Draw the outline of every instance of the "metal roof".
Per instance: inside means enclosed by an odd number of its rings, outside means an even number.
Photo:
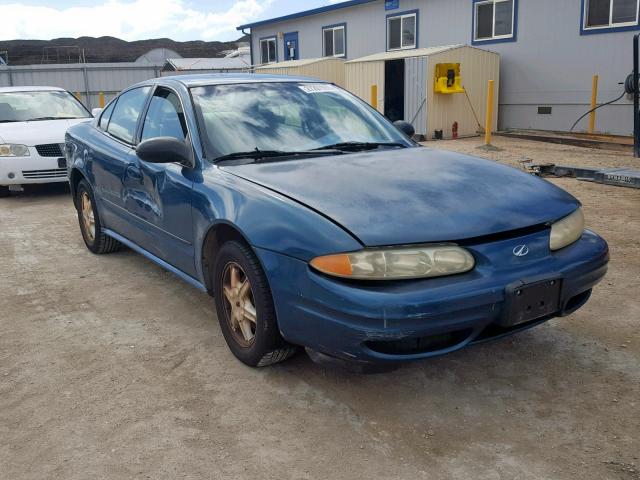
[[[467,45],[457,44],[458,45],[453,45],[434,47],[414,49],[383,52],[347,61],[346,64],[365,62],[383,61],[403,58],[416,57],[429,56],[441,53],[447,51],[465,47],[470,48],[475,48]]]
[[[173,58],[167,59],[167,63],[174,71],[199,70],[220,70],[241,69],[249,67],[250,63],[245,60],[242,56],[237,57],[213,58]]]
[[[134,61],[137,63],[158,64],[162,65],[170,58],[182,58],[182,56],[173,50],[166,48],[155,48],[141,55]]]
[[[327,61],[338,61],[343,62],[343,60],[335,57],[323,57],[319,58],[312,58],[308,59],[292,60],[274,63],[266,64],[255,68],[256,71],[262,69],[285,68],[291,68],[300,67],[320,62]]]
[[[63,88],[47,86],[16,86],[12,87],[0,87],[0,93],[24,92],[41,91],[65,91]]]
[[[317,8],[292,14],[256,22],[239,26],[236,30],[241,30],[245,29],[279,22],[323,13],[345,8],[356,6],[363,4],[370,3],[378,0],[351,0],[335,4]]]

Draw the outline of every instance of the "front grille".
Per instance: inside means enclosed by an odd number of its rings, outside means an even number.
[[[63,157],[63,152],[60,144],[54,143],[55,144],[50,144],[36,145],[36,149],[39,155],[45,157]]]
[[[36,179],[59,178],[65,178],[67,175],[67,170],[63,168],[63,169],[38,170],[22,171],[22,174],[25,179]]]

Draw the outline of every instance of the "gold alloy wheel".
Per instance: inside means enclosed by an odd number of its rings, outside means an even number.
[[[86,191],[82,193],[81,200],[81,214],[86,233],[90,241],[93,242],[95,239],[96,230],[95,225],[95,218],[91,200],[88,193]]]
[[[234,262],[230,262],[225,267],[223,275],[223,289],[225,308],[226,320],[232,331],[234,338],[240,346],[247,348],[252,345],[255,339],[256,323],[257,316],[252,289],[248,278],[240,266]]]

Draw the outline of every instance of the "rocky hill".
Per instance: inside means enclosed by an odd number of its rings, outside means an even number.
[[[166,48],[174,51],[185,57],[217,57],[222,56],[222,51],[236,49],[236,42],[216,42],[195,41],[179,42],[166,38],[135,41],[130,42],[112,37],[82,37],[78,38],[61,38],[50,40],[18,40],[0,41],[0,53],[8,52],[9,65],[22,65],[48,63],[77,63],[81,58],[82,53],[87,63],[114,62],[133,62],[140,56],[155,48]],[[237,41],[249,41],[246,37]]]

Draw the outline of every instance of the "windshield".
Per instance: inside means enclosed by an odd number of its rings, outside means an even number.
[[[240,152],[259,151],[271,151],[286,152],[315,150],[346,142],[354,142],[372,144],[397,144],[402,147],[415,146],[399,130],[375,110],[347,92],[331,84],[286,82],[288,83],[257,83],[220,85],[197,87],[191,90],[199,119],[203,126],[204,143],[208,158],[216,158]]]
[[[26,91],[20,92],[0,93],[0,122],[18,122],[36,120],[88,118],[90,114],[75,97],[65,91]]]

